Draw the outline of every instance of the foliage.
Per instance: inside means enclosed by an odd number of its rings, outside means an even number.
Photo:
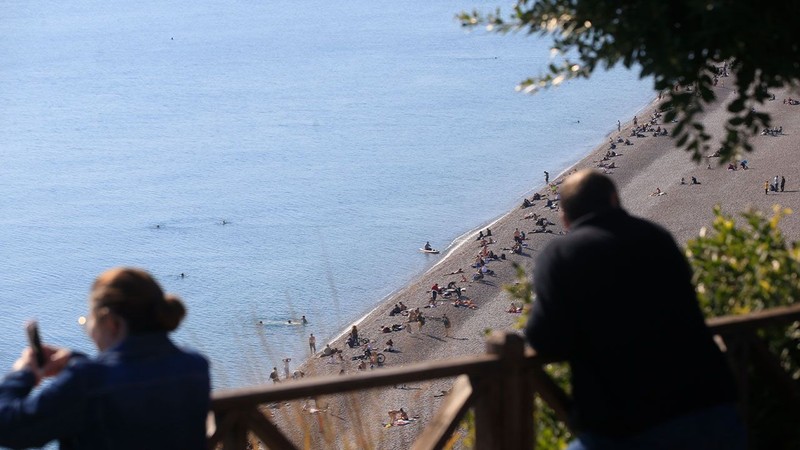
[[[748,137],[770,124],[770,116],[753,108],[770,98],[769,89],[797,84],[800,77],[800,37],[794,22],[800,11],[800,3],[795,1],[771,5],[758,3],[712,0],[679,0],[668,2],[653,0],[517,0],[512,13],[505,19],[499,9],[493,13],[463,12],[457,17],[466,28],[485,26],[488,31],[502,33],[518,31],[552,37],[554,42],[552,54],[557,56],[549,67],[549,73],[523,81],[517,89],[530,92],[556,85],[573,78],[587,78],[599,67],[608,69],[620,63],[629,68],[638,66],[642,77],[653,76],[655,90],[665,93],[663,107],[666,121],[678,120],[673,132],[679,146],[691,151],[694,159],[699,160],[709,149],[710,138],[699,119],[704,107],[716,100],[714,75],[724,64],[734,77],[727,87],[735,87],[734,95],[726,107],[730,113],[720,151],[724,161],[743,150],[752,151]],[[676,86],[687,88],[672,90]]]
[[[744,314],[766,308],[788,305],[796,302],[800,296],[800,249],[793,243],[788,245],[778,226],[779,221],[792,211],[775,206],[773,216],[767,217],[758,211],[749,211],[742,214],[747,226],[738,226],[732,217],[723,214],[719,206],[714,210],[715,218],[712,224],[712,231],[702,230],[700,236],[687,244],[687,255],[693,267],[699,302],[706,315]],[[749,384],[759,389],[749,389],[746,394],[750,447],[756,449],[798,448],[800,444],[800,430],[797,426],[800,414],[796,405],[775,384],[763,370],[759,371],[753,365],[748,372]],[[800,376],[800,328],[796,322],[787,329],[778,328],[762,330],[758,335],[768,346],[772,354],[777,355],[782,366],[796,381]]]
[[[700,305],[707,317],[755,312],[762,309],[793,304],[800,298],[800,248],[794,243],[788,243],[778,226],[781,219],[790,214],[790,210],[775,206],[771,218],[756,210],[742,213],[746,226],[738,226],[733,218],[722,213],[721,207],[714,208],[715,217],[710,230],[702,229],[699,237],[688,242],[686,252],[692,267]],[[770,389],[769,382],[760,375],[753,373],[753,386],[763,386],[748,394],[749,428],[753,448],[795,448],[800,441],[800,430],[796,426],[797,414],[792,414],[787,410],[786,399]],[[796,323],[786,331],[764,331],[760,334],[774,354],[778,355],[784,368],[796,379],[800,378],[800,326]],[[571,436],[564,424],[558,421],[553,411],[537,397],[536,448],[551,449],[564,449]],[[531,279],[520,266],[515,266],[518,282],[504,288],[516,300],[523,302],[527,309],[534,298]],[[550,376],[568,392],[569,368],[563,364],[551,364],[545,368]],[[523,328],[526,315],[517,326]]]
[[[747,211],[741,215],[747,221],[748,227],[737,227],[734,219],[722,213],[717,205],[714,209],[713,232],[702,229],[699,237],[687,242],[687,255],[694,269],[694,279],[700,303],[707,315],[742,314],[771,307],[790,305],[800,298],[800,249],[788,244],[778,226],[779,221],[792,211],[775,206],[773,217],[768,218],[758,211]]]
[[[700,237],[687,242],[687,255],[693,267],[695,283],[700,304],[707,316],[747,313],[773,307],[790,305],[800,300],[800,248],[794,243],[788,244],[778,226],[780,220],[792,211],[775,205],[772,217],[766,217],[763,213],[751,210],[741,214],[747,223],[747,227],[738,227],[734,219],[722,213],[718,206],[714,210],[713,231],[701,230]],[[793,374],[794,379],[800,378],[800,333],[796,324],[787,332],[768,340],[771,350],[780,356],[783,368]]]

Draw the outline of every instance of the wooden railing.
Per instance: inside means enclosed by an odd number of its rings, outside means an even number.
[[[557,417],[568,425],[569,398],[541,368],[546,362],[525,346],[521,336],[513,333],[498,334],[489,337],[486,354],[470,357],[419,363],[402,367],[345,376],[325,376],[276,385],[214,392],[212,398],[213,421],[210,426],[209,447],[227,450],[245,450],[248,446],[248,433],[252,434],[270,449],[298,449],[265,415],[259,407],[266,404],[444,378],[456,377],[453,387],[440,408],[412,446],[416,450],[440,449],[445,445],[467,411],[472,407],[475,417],[476,449],[533,449],[535,441],[534,430],[534,395],[539,395],[555,412]],[[800,405],[800,390],[797,382],[784,371],[776,358],[757,335],[758,329],[789,324],[800,319],[800,304],[741,316],[728,316],[709,320],[708,324],[723,350],[727,350],[746,400],[746,371],[749,364],[757,364],[766,370],[774,384]]]

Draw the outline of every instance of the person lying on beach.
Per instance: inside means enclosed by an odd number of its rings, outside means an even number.
[[[460,299],[462,300],[457,300],[452,303],[453,306],[458,307],[465,307],[471,309],[477,309],[477,305],[475,305],[473,301],[468,299]]]
[[[449,275],[452,275],[464,273],[463,269],[461,268],[460,268],[457,270],[449,273]]]
[[[521,313],[523,309],[523,307],[521,306],[519,306],[512,302],[510,305],[509,309],[506,311],[509,313]]]
[[[522,218],[525,219],[532,219],[537,220],[538,218],[538,214],[533,212],[527,214]]]
[[[389,417],[390,419],[390,423],[394,424],[395,422],[399,420],[408,421],[409,419],[408,414],[404,411],[403,407],[398,410],[392,410],[388,412]]]
[[[666,193],[660,190],[661,189],[657,187],[656,191],[650,194],[650,196],[658,196],[665,195]]]

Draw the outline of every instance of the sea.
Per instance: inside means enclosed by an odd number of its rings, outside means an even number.
[[[249,0],[204,1],[114,0],[37,1],[5,0],[0,17],[0,285],[0,371],[8,371],[26,344],[24,324],[38,319],[44,342],[93,354],[97,352],[77,320],[87,313],[87,292],[96,275],[114,266],[143,267],[186,303],[189,315],[174,336],[178,343],[201,350],[211,361],[215,389],[247,386],[265,382],[271,369],[288,356],[294,366],[308,356],[308,337],[313,332],[319,349],[391,294],[434,265],[453,245],[518,205],[523,197],[544,184],[543,170],[555,176],[592,150],[653,98],[652,79],[639,80],[638,71],[617,67],[533,96],[514,91],[518,82],[548,70],[551,41],[525,32],[501,35],[462,28],[454,16],[461,11],[511,11],[512,1],[309,2]],[[425,255],[418,250],[428,241],[443,254]],[[309,324],[297,325],[304,314]]]

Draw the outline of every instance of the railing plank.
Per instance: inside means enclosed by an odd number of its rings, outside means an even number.
[[[296,446],[284,436],[278,428],[264,416],[261,412],[254,408],[249,411],[246,417],[248,426],[257,437],[271,450],[297,450]]]
[[[495,370],[498,357],[493,355],[480,355],[440,361],[433,361],[395,368],[387,368],[346,376],[330,375],[259,387],[212,392],[212,408],[217,411],[287,400],[354,391],[439,378],[455,377],[462,374],[488,374]]]
[[[476,396],[474,409],[475,421],[476,448],[481,449],[498,449],[502,448],[502,441],[499,423],[503,420],[500,414],[500,401],[501,395],[499,383],[487,378],[478,379],[472,376],[471,381]]]
[[[212,433],[208,438],[208,449],[215,449],[223,440],[226,435],[232,432],[236,423],[240,418],[241,413],[237,410],[232,410],[224,413],[217,412],[213,415],[214,419],[214,425]]]
[[[482,449],[532,449],[535,441],[534,436],[533,418],[534,406],[530,378],[526,370],[524,341],[520,335],[511,333],[494,333],[487,342],[487,353],[500,355],[500,361],[493,375],[482,379],[474,384],[480,386],[480,397],[476,402],[475,412],[476,428],[476,447]]]
[[[549,376],[541,366],[533,366],[529,371],[534,391],[552,408],[557,418],[565,424],[571,429],[570,425],[569,414],[571,400],[564,390],[556,384],[552,377]]]
[[[211,449],[222,441],[225,449],[240,449],[246,445],[248,428],[272,448],[295,448],[269,420],[253,410],[256,405],[308,397],[335,394],[440,378],[460,377],[432,423],[414,445],[414,449],[424,450],[439,448],[445,443],[470,405],[475,405],[477,448],[530,448],[534,440],[533,434],[522,436],[527,432],[533,433],[533,424],[508,419],[513,416],[530,418],[533,406],[520,398],[532,399],[533,388],[554,409],[558,418],[566,422],[570,399],[543,370],[542,365],[551,362],[538,356],[530,349],[519,351],[520,335],[508,334],[496,353],[420,363],[345,376],[328,376],[295,381],[283,384],[216,392],[212,393],[212,408],[217,418],[217,428],[208,440]],[[743,364],[753,356],[767,362],[773,372],[776,368],[774,358],[762,347],[751,347],[746,335],[760,328],[800,321],[800,304],[787,307],[775,308],[746,315],[730,316],[709,319],[707,323],[713,333],[720,336],[728,345],[729,357]],[[741,364],[736,373],[742,379],[747,368]],[[456,389],[459,384],[470,387]]]
[[[237,412],[236,416],[233,421],[227,432],[222,435],[223,450],[245,450],[247,447],[247,432],[248,434],[247,424],[245,420],[244,414]]]
[[[752,356],[754,363],[757,362],[759,367],[763,369],[765,374],[772,380],[772,383],[786,395],[796,401],[800,400],[800,389],[798,389],[798,382],[791,377],[781,365],[779,360],[769,349],[765,341],[757,337],[754,333],[750,333],[750,342],[752,350]]]
[[[455,382],[448,395],[432,420],[412,446],[412,450],[428,450],[441,449],[447,442],[450,438],[453,432],[471,405],[473,398],[473,390],[468,376],[462,374]]]
[[[800,303],[785,307],[778,307],[743,315],[733,315],[711,318],[707,320],[707,324],[713,333],[722,335],[740,333],[745,331],[763,328],[767,326],[785,324],[800,320]]]

